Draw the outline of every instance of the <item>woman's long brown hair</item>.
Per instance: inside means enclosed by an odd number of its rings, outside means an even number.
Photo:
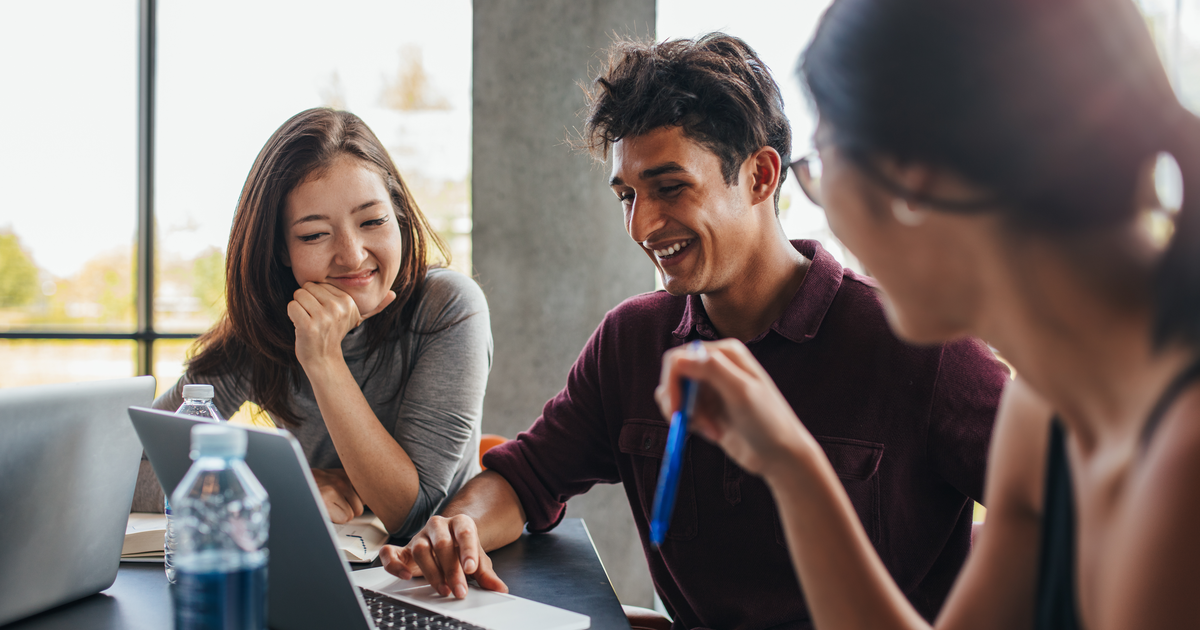
[[[397,298],[387,308],[366,321],[369,356],[383,349],[374,366],[383,365],[393,350],[393,340],[411,326],[413,312],[423,290],[432,252],[448,263],[450,254],[425,219],[387,152],[372,131],[354,114],[319,107],[298,113],[276,130],[258,155],[244,185],[233,222],[226,258],[226,315],[197,341],[198,352],[188,362],[187,371],[192,378],[232,375],[248,380],[251,400],[283,422],[293,424],[300,422],[292,407],[291,390],[301,382],[302,370],[295,353],[295,329],[285,310],[299,286],[291,269],[283,264],[286,242],[282,223],[288,194],[302,182],[325,171],[337,158],[351,155],[380,174],[389,193],[403,241],[403,259],[392,288]]]

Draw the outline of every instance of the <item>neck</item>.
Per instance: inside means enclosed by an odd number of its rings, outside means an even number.
[[[720,337],[731,337],[746,342],[762,334],[781,316],[802,283],[809,263],[791,244],[779,227],[774,235],[766,239],[766,245],[756,249],[753,255],[744,260],[740,270],[723,289],[700,295],[707,315]]]
[[[1006,252],[1007,265],[993,265],[997,273],[983,282],[988,285],[981,293],[990,297],[980,310],[983,315],[974,333],[988,341],[1016,368],[1017,374],[1045,398],[1085,452],[1114,442],[1132,444],[1156,401],[1173,378],[1194,358],[1194,352],[1182,347],[1155,348],[1150,335],[1153,312],[1144,289],[1132,288],[1121,297],[1101,290],[1101,284],[1083,277],[1091,273],[1108,278],[1136,275],[1139,264],[1118,255],[1096,265],[1114,264],[1114,268],[1085,271],[1065,260],[1059,248],[1047,243],[1034,243],[1022,248],[1019,255]]]

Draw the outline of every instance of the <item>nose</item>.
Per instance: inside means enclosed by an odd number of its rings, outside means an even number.
[[[635,196],[634,201],[625,208],[625,223],[627,232],[634,241],[640,244],[661,227],[665,222],[663,217],[652,200],[646,200],[639,196]]]
[[[356,231],[352,230],[339,233],[335,242],[334,258],[333,262],[336,266],[344,268],[349,271],[357,270],[367,258],[367,254],[363,239]]]

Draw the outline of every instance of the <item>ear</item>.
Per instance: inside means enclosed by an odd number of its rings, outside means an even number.
[[[909,197],[918,199],[934,197],[939,199],[941,190],[940,173],[931,167],[921,163],[902,164],[892,158],[881,158],[879,162],[881,174],[907,193]]]
[[[775,192],[780,182],[780,178],[783,166],[781,157],[775,149],[769,146],[765,146],[750,156],[746,163],[749,171],[750,189],[753,206],[768,201],[773,205]]]

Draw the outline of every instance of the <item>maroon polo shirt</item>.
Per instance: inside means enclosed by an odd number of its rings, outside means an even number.
[[[968,553],[973,499],[981,499],[992,420],[1008,373],[981,342],[970,339],[922,349],[904,344],[890,332],[874,282],[845,269],[813,240],[792,243],[812,264],[791,303],[768,331],[747,344],[828,456],[843,483],[867,533],[900,588],[927,619],[933,620]],[[608,313],[569,372],[566,387],[549,402],[529,430],[484,455],[484,466],[503,475],[520,497],[532,533],[550,530],[565,516],[565,501],[599,483],[623,483],[656,587],[679,628],[811,628],[808,611],[788,554],[776,508],[765,483],[736,466],[720,449],[694,435],[689,438],[675,512],[664,545],[655,551],[648,543],[651,506],[669,426],[654,401],[663,352],[693,339],[717,339],[698,296],[676,297],[661,291],[630,298]]]

